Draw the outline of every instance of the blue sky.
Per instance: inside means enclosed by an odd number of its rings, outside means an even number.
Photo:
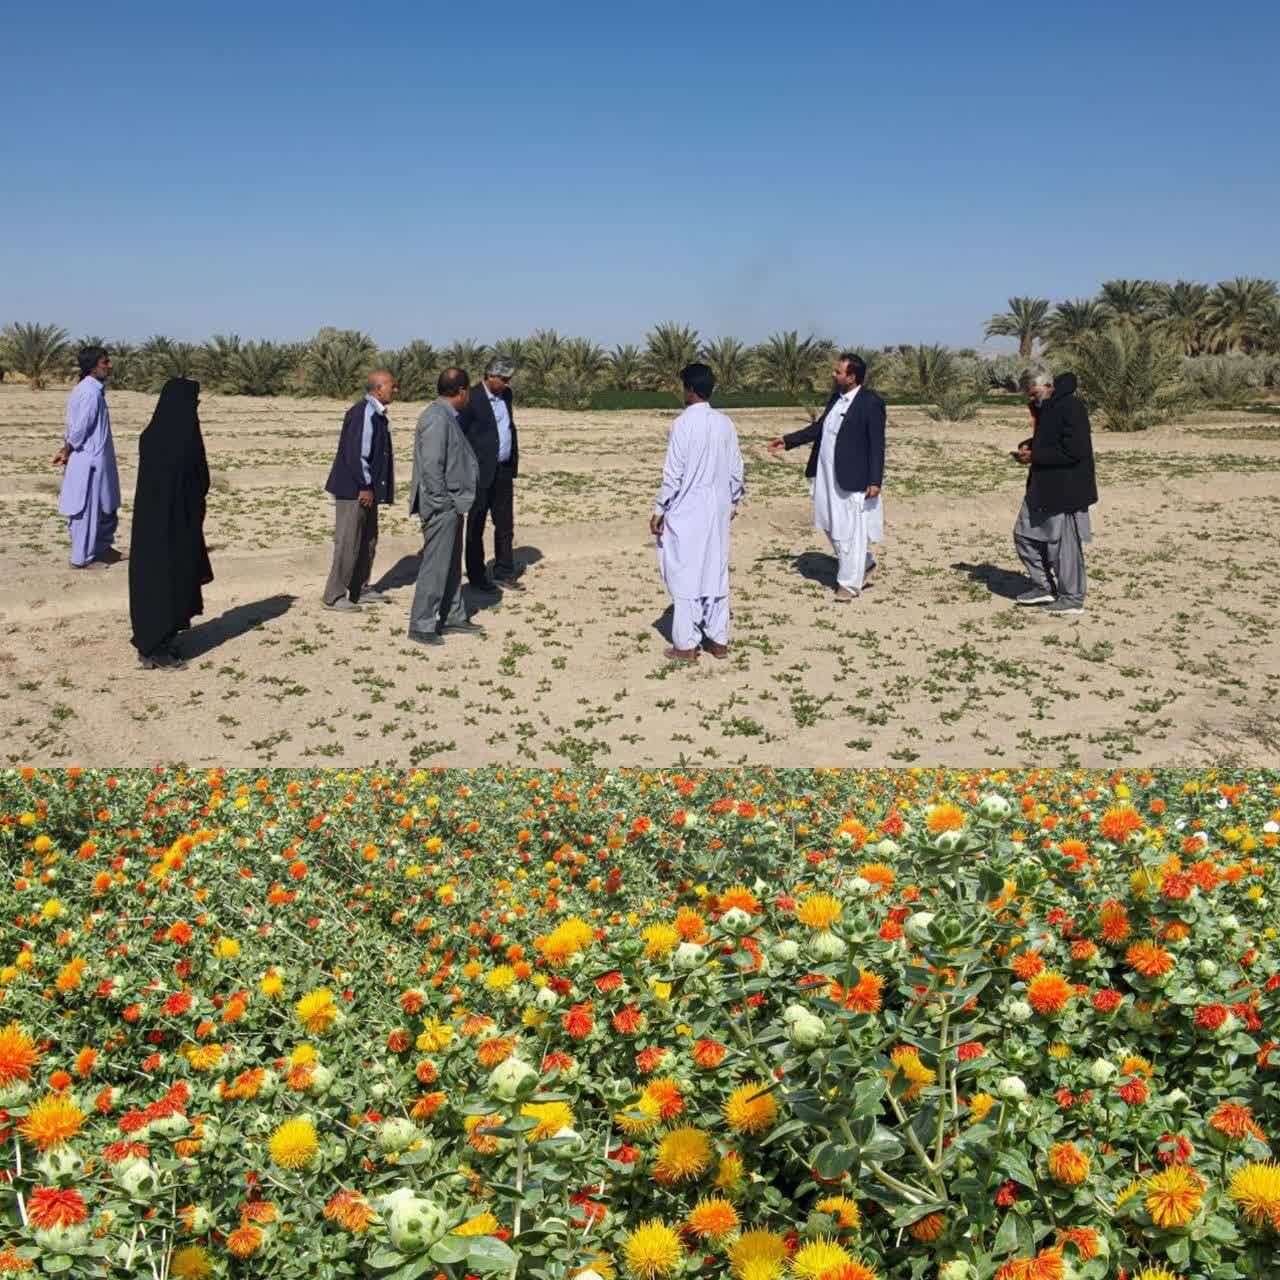
[[[492,339],[548,326],[605,342],[639,341],[650,324],[672,318],[753,341],[784,327],[854,343],[925,341],[978,345],[985,319],[1013,293],[1080,297],[1114,275],[1213,280],[1238,274],[1280,277],[1280,167],[1275,163],[1273,73],[1280,4],[1247,0],[1210,7],[1173,0],[1070,4],[812,3],[483,4],[183,3],[122,0],[115,4],[15,4],[3,23],[6,54],[0,99],[11,127],[0,191],[0,320],[43,320],[110,337],[307,336],[324,324],[364,328],[387,346],[415,337]]]

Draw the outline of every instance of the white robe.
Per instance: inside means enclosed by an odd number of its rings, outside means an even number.
[[[690,406],[671,424],[662,482],[654,510],[665,518],[663,530],[657,541],[658,560],[664,581],[673,598],[689,600],[714,600],[728,595],[729,534],[730,520],[745,491],[743,462],[734,423],[704,401]]]
[[[864,493],[847,491],[840,487],[835,475],[835,455],[840,427],[856,393],[847,406],[834,405],[824,424],[819,451],[816,474],[812,482],[812,494],[814,502],[814,527],[826,533],[836,553],[838,562],[837,580],[839,585],[856,591],[861,589],[866,569],[874,562],[868,550],[869,543],[883,541],[883,510],[880,496],[867,499]]]

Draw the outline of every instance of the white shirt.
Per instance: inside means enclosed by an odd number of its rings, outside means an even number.
[[[832,406],[824,421],[824,440],[828,433],[833,434],[837,433],[844,417],[851,406],[860,388],[855,385],[851,390],[841,395]]]
[[[498,462],[507,462],[511,459],[512,447],[511,420],[504,398],[493,394],[486,385],[485,389],[491,404],[497,426],[498,438]]]
[[[375,414],[386,417],[387,409],[373,394],[367,394],[361,442],[361,465],[365,487],[372,485],[371,467],[373,427],[372,419]]]

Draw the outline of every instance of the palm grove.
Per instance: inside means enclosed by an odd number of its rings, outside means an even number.
[[[13,322],[0,333],[0,368],[14,371],[36,389],[68,379],[77,347],[101,343],[113,352],[113,386],[154,392],[170,377],[196,377],[213,393],[253,396],[306,395],[342,398],[355,394],[375,363],[392,369],[406,399],[430,399],[439,370],[450,365],[476,370],[495,352],[517,362],[524,401],[569,409],[642,403],[640,393],[677,393],[683,366],[702,358],[716,371],[720,395],[738,396],[741,403],[812,404],[819,396],[838,345],[825,338],[784,330],[753,346],[731,336],[706,340],[688,325],[672,322],[654,326],[642,345],[620,344],[609,350],[591,340],[546,330],[487,343],[462,339],[440,349],[419,338],[398,349],[381,351],[370,335],[327,327],[306,342],[245,341],[236,335],[216,335],[200,345],[157,335],[138,345],[86,336],[74,342],[59,326]],[[986,325],[986,336],[1017,339],[1019,354],[991,356],[929,344],[865,348],[869,383],[894,398],[919,401],[939,420],[969,419],[988,394],[1017,391],[1019,372],[1031,357],[1077,372],[1083,392],[1104,425],[1117,430],[1140,429],[1182,407],[1245,405],[1280,385],[1280,292],[1273,281],[1241,277],[1212,286],[1191,282],[1107,281],[1094,298],[1061,301],[1017,296]]]

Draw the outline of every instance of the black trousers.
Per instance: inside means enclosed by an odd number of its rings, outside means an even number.
[[[486,519],[491,515],[494,528],[495,559],[494,576],[514,577],[515,569],[513,555],[514,527],[514,488],[512,471],[508,465],[499,462],[492,485],[485,488],[478,488],[475,499],[466,521],[465,546],[467,579],[474,585],[482,583],[487,579],[484,539]]]

